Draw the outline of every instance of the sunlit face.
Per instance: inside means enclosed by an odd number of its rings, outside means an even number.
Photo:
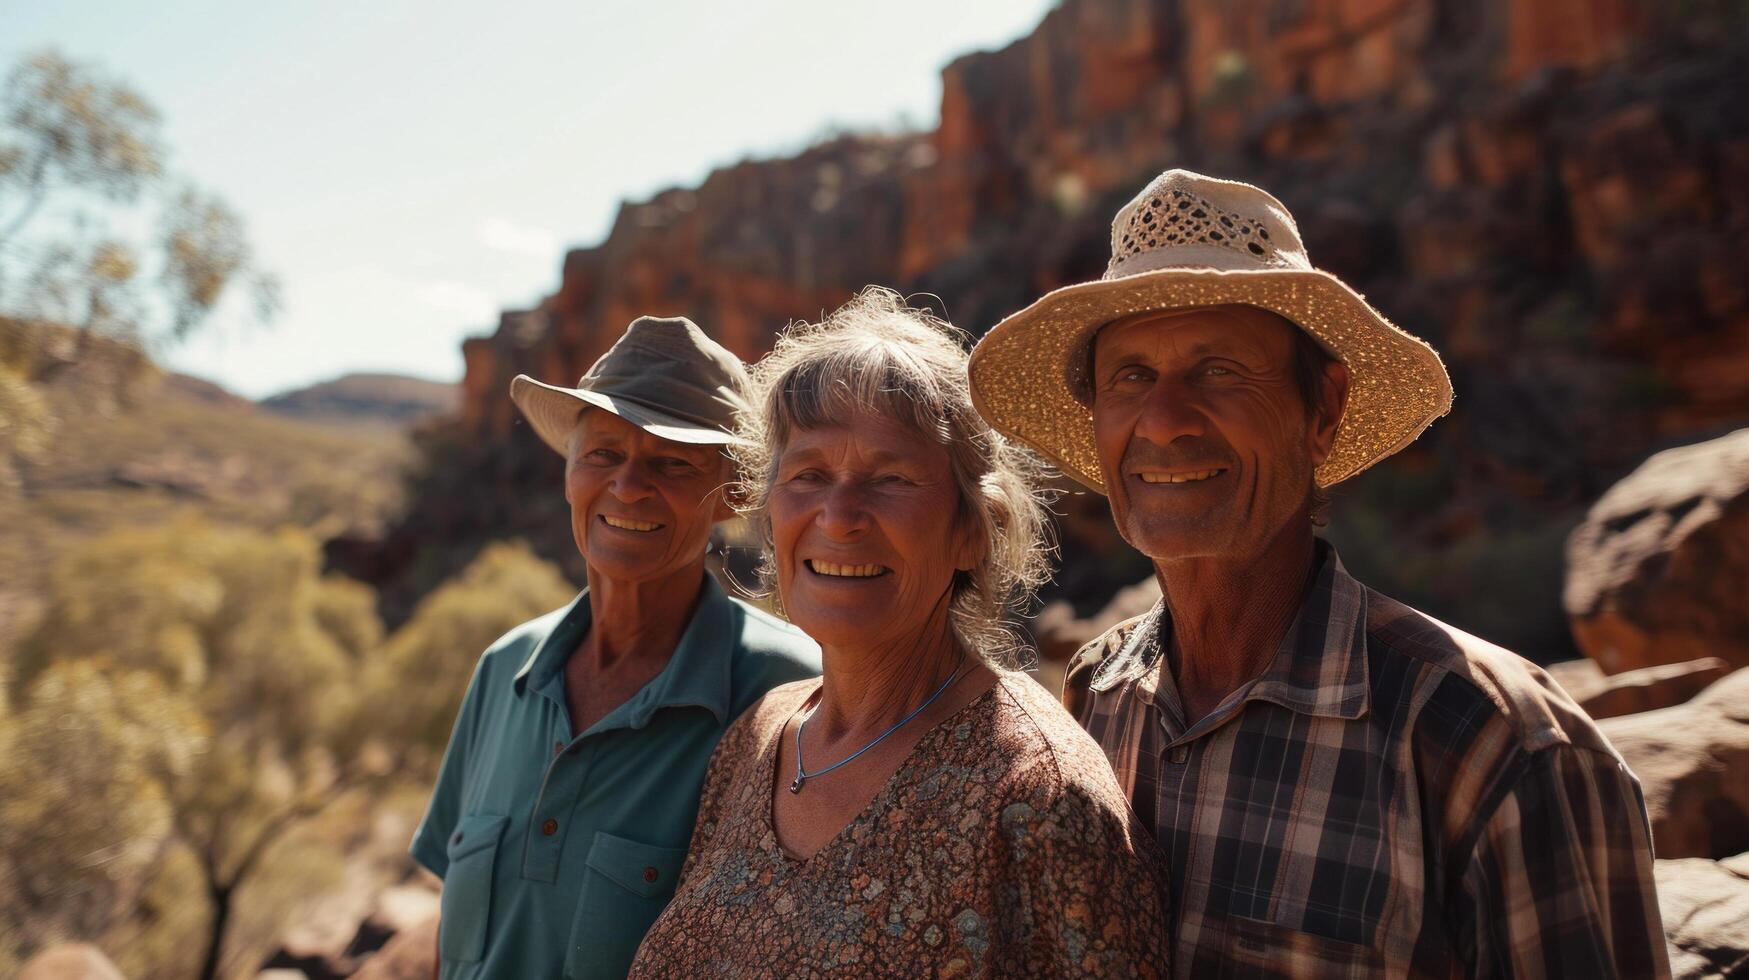
[[[839,426],[795,431],[778,457],[768,501],[779,593],[787,616],[825,648],[863,648],[912,639],[926,632],[931,615],[945,612],[956,571],[974,567],[970,533],[963,529],[959,494],[947,450],[911,429],[880,418],[862,416]]]
[[[1156,560],[1257,554],[1290,521],[1306,521],[1313,470],[1329,453],[1347,372],[1335,362],[1326,371],[1334,403],[1319,402],[1327,411],[1309,414],[1294,374],[1294,326],[1278,317],[1249,306],[1226,306],[1143,314],[1108,325],[1096,336],[1093,363],[1095,438],[1114,519],[1129,544]]]
[[[607,411],[585,410],[570,440],[566,468],[565,498],[570,505],[574,540],[593,573],[624,583],[659,580],[701,560],[714,524],[732,515],[723,490],[728,477],[727,463],[719,446],[687,444],[655,437]]]

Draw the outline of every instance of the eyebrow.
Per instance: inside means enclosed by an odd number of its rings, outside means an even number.
[[[908,453],[877,449],[862,453],[863,457],[876,466],[897,464],[918,465],[914,457]],[[816,448],[805,448],[796,450],[786,450],[782,455],[780,465],[813,462],[824,458],[824,453]]]
[[[1192,344],[1186,351],[1186,360],[1194,360],[1210,356],[1216,356],[1237,359],[1243,359],[1246,355],[1245,351],[1221,347],[1218,339],[1205,339]],[[1121,346],[1117,352],[1108,353],[1107,357],[1113,359],[1112,364],[1122,364],[1144,356],[1144,352],[1134,349],[1124,350]]]

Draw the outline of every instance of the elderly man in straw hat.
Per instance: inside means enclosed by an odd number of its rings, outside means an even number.
[[[800,631],[724,594],[704,568],[712,527],[733,512],[724,495],[733,473],[724,448],[734,441],[735,415],[746,408],[744,365],[687,319],[638,318],[573,389],[518,376],[510,394],[543,442],[565,457],[565,487],[575,542],[587,562],[588,588],[570,605],[514,629],[483,653],[460,711],[431,800],[412,847],[413,857],[444,880],[438,943],[440,977],[624,977],[643,936],[672,895],[690,839],[709,756],[731,721],[774,686],[820,674],[818,647]]]
[[[969,366],[974,401],[993,427],[1033,447],[1083,485],[1107,496],[1122,537],[1153,560],[1164,598],[1150,613],[1118,625],[1076,655],[1066,700],[1105,750],[1142,821],[1153,828],[1170,863],[1173,963],[1179,976],[1655,976],[1669,972],[1654,890],[1649,826],[1638,782],[1593,723],[1536,665],[1381,595],[1353,579],[1312,527],[1323,490],[1404,447],[1450,406],[1451,386],[1429,345],[1395,327],[1338,279],[1311,266],[1290,213],[1263,190],[1176,169],[1162,174],[1116,215],[1106,277],[1057,290],[999,324],[978,344]]]

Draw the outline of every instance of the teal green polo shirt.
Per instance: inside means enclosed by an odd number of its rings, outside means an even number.
[[[591,626],[587,591],[563,609],[524,624],[503,637],[482,655],[456,721],[429,806],[411,847],[412,857],[443,879],[439,947],[443,980],[470,978],[624,978],[642,938],[671,897],[690,840],[708,759],[730,722],[774,686],[820,674],[819,648],[799,630],[725,594],[707,574],[700,601],[666,668],[633,697],[574,739],[564,692],[564,664]]]

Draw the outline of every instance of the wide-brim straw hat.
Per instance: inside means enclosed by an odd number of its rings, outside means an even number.
[[[1037,451],[1078,482],[1100,493],[1106,492],[1095,444],[1086,348],[1101,327],[1136,313],[1240,303],[1271,311],[1294,323],[1347,366],[1350,378],[1345,406],[1329,456],[1316,468],[1315,481],[1324,488],[1348,478],[1403,448],[1450,408],[1453,388],[1438,354],[1426,342],[1398,328],[1337,277],[1312,267],[1292,216],[1278,200],[1256,186],[1178,170],[1164,172],[1118,212],[1112,226],[1112,258],[1102,279],[1059,288],[997,324],[975,347],[968,366],[973,403],[991,427]]]
[[[594,363],[573,388],[553,385],[520,374],[511,382],[510,395],[540,439],[562,455],[567,452],[567,442],[582,412],[591,408],[607,411],[659,438],[690,444],[731,444],[740,441],[735,434],[736,415],[747,409],[748,374],[740,359],[712,339],[689,319],[646,317],[635,319],[610,349]]]

